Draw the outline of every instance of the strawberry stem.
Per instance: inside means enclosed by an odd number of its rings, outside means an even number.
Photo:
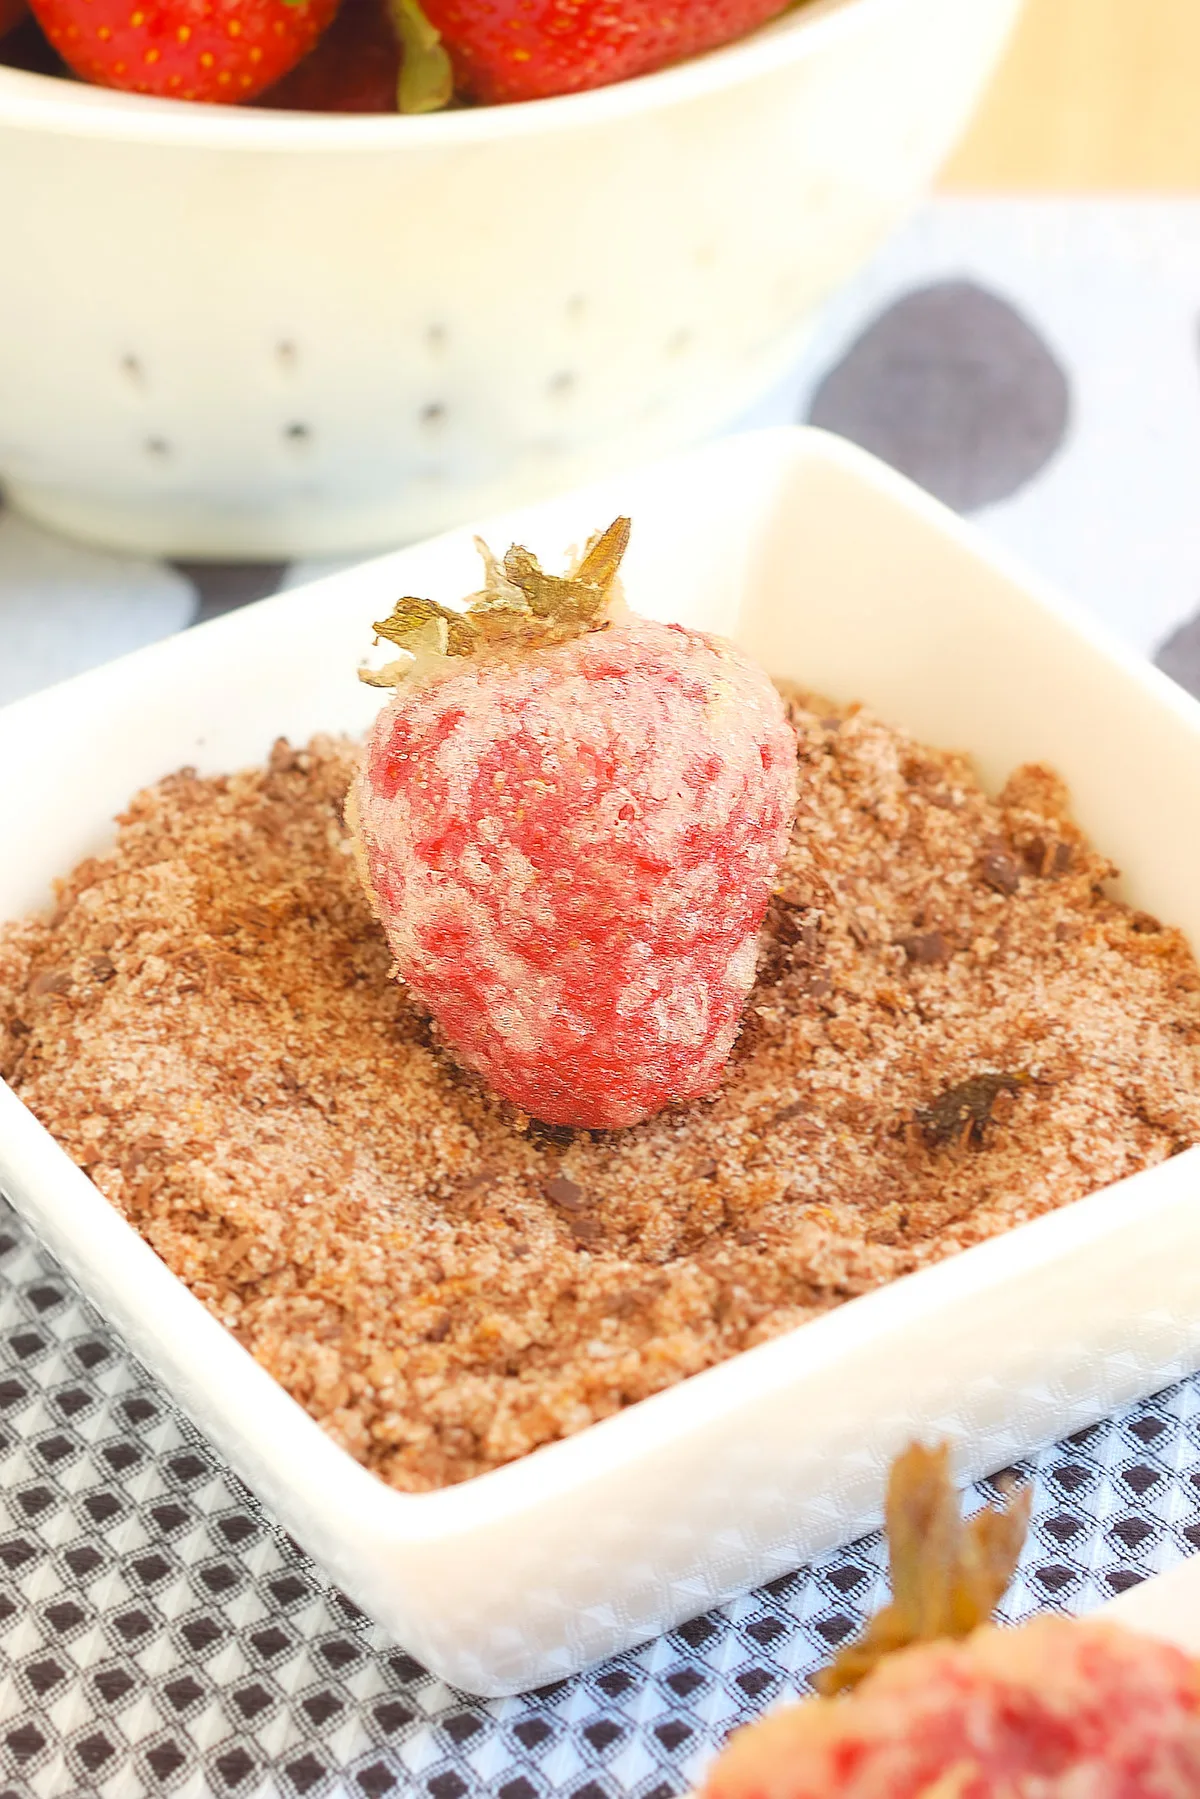
[[[376,639],[384,638],[406,652],[409,660],[390,664],[380,671],[360,669],[360,678],[374,686],[397,686],[407,679],[418,665],[427,666],[431,660],[528,651],[554,646],[608,625],[607,609],[617,572],[629,540],[631,526],[628,518],[620,518],[592,540],[574,571],[565,577],[547,575],[529,550],[513,544],[500,564],[485,544],[476,540],[485,566],[485,586],[469,598],[463,610],[450,609],[428,599],[411,596],[400,598],[387,619],[374,623]]]
[[[439,32],[433,27],[416,0],[388,0],[389,12],[403,49],[397,95],[398,110],[405,114],[427,113],[444,107],[453,96],[453,70]]]
[[[891,1602],[870,1620],[862,1635],[840,1650],[832,1664],[813,1677],[815,1690],[827,1697],[854,1687],[887,1655],[910,1644],[943,1638],[963,1638],[988,1621],[1015,1572],[1028,1525],[1032,1495],[1029,1487],[1009,1497],[1002,1509],[986,1508],[964,1522],[950,1475],[948,1445],[931,1450],[915,1443],[892,1463],[886,1501],[886,1525],[893,1594]]]

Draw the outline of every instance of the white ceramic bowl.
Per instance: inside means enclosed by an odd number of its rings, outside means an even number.
[[[2,1084],[0,1088],[0,1186],[242,1475],[358,1602],[439,1675],[467,1691],[498,1693],[542,1683],[644,1639],[876,1522],[887,1459],[915,1433],[949,1436],[962,1474],[976,1477],[1161,1385],[1200,1361],[1200,1149],[861,1299],[529,1457],[441,1493],[409,1496],[388,1489],[334,1444],[177,1281]],[[552,560],[618,511],[636,521],[624,577],[635,609],[732,634],[771,669],[841,698],[859,697],[932,743],[970,748],[989,784],[1026,759],[1046,759],[1069,779],[1080,823],[1127,872],[1127,897],[1200,937],[1200,705],[1064,605],[1013,573],[966,525],[862,453],[817,432],[781,431],[752,435],[480,527],[495,545],[521,540]],[[219,620],[0,711],[0,766],[22,774],[0,786],[0,918],[44,902],[51,878],[106,842],[110,820],[137,787],[186,762],[216,771],[260,761],[275,735],[364,727],[380,700],[352,677],[374,620],[400,591],[456,597],[477,579],[470,533],[461,531]]]
[[[967,119],[1020,0],[814,0],[748,40],[672,70],[581,96],[421,118],[321,116],[206,107],[119,94],[0,68],[0,477],[16,506],[52,526],[115,547],[186,556],[296,556],[393,545],[696,441],[733,417],[788,368],[818,302],[860,263],[917,198]]]

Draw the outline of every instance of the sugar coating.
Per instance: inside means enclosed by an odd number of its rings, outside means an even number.
[[[704,1784],[703,1799],[1192,1799],[1200,1790],[1200,1669],[1181,1650],[1111,1625],[1046,1616],[1016,1629],[984,1628],[963,1642],[942,1641],[907,1649],[886,1659],[849,1700],[813,1700],[780,1711],[737,1732]]]
[[[755,972],[758,931],[787,841],[795,803],[795,746],[778,694],[763,672],[729,644],[696,632],[634,619],[513,662],[465,663],[460,672],[400,691],[372,729],[354,799],[373,897],[401,976],[436,1019],[448,1044],[499,1093],[544,1122],[594,1128],[629,1126],[674,1101],[712,1093],[730,1053]]]
[[[764,924],[758,976],[719,1092],[623,1131],[536,1129],[445,1052],[414,995],[389,977],[390,951],[358,882],[341,808],[358,750],[344,741],[275,749],[267,766],[224,777],[175,774],[132,800],[112,853],[84,862],[63,882],[54,916],[0,928],[0,1072],[169,1266],[333,1437],[392,1486],[417,1492],[461,1480],[531,1451],[883,1284],[1200,1142],[1200,976],[1182,935],[1108,897],[1110,866],[1070,821],[1064,789],[1043,769],[1018,771],[998,799],[985,795],[963,757],[926,748],[869,714],[792,696],[801,788],[796,823]],[[1029,1077],[997,1095],[985,1129],[932,1132],[919,1116],[980,1070]]]

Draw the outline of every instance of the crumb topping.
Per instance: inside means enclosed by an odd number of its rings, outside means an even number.
[[[964,757],[928,749],[864,711],[789,694],[798,743],[801,805],[764,930],[757,983],[720,1093],[624,1131],[587,1133],[539,1126],[496,1101],[444,1053],[420,1008],[390,976],[389,954],[357,881],[342,809],[357,750],[325,737],[298,751],[280,741],[265,768],[205,779],[186,769],[135,796],[110,854],[83,862],[60,886],[53,916],[0,927],[0,1072],[164,1261],[336,1440],[394,1487],[415,1492],[453,1483],[517,1457],[888,1281],[1161,1161],[1200,1140],[1200,976],[1182,934],[1107,896],[1112,868],[1072,824],[1063,785],[1044,767],[1020,768],[995,801],[984,794]]]

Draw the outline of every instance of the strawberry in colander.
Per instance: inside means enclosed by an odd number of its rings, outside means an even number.
[[[447,1044],[501,1096],[546,1123],[595,1128],[627,1127],[673,1101],[702,1098],[718,1085],[756,969],[757,935],[788,836],[795,802],[796,762],[794,736],[769,678],[729,643],[699,632],[632,617],[614,599],[613,586],[630,527],[620,519],[592,544],[571,577],[547,577],[529,552],[514,546],[500,565],[485,552],[486,586],[460,613],[408,598],[376,630],[411,654],[373,679],[397,686],[370,733],[351,802],[364,876],[403,980],[433,1015]]]

